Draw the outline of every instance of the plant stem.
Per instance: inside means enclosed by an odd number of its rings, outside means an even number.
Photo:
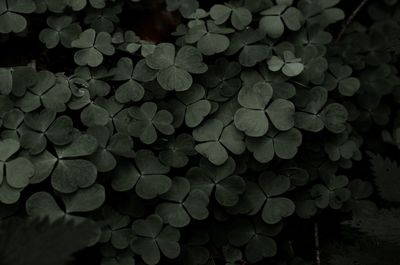
[[[316,265],[321,265],[320,252],[319,232],[318,224],[315,221],[314,226],[314,232],[315,250],[315,256],[316,254],[315,261]]]
[[[347,28],[352,22],[356,16],[362,8],[368,1],[369,0],[363,0],[357,7],[353,12],[346,20],[343,25],[341,30],[336,39],[336,43],[337,42],[341,39],[345,32]]]

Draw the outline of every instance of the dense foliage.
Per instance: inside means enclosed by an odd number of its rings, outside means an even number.
[[[338,0],[233,0],[229,2],[185,0],[0,0],[0,263],[5,265],[54,264],[60,265],[68,261],[71,254],[82,249],[74,264],[129,265],[140,264],[230,265],[241,264],[314,264],[349,265],[396,264],[400,244],[400,167],[396,161],[400,144],[400,80],[398,72],[400,48],[400,3],[396,0],[355,1],[351,4]]]

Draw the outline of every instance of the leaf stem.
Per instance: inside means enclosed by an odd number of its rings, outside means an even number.
[[[350,25],[356,16],[362,8],[368,1],[369,0],[362,0],[362,1],[353,12],[346,20],[343,24],[342,28],[338,35],[336,39],[336,43],[337,42],[341,39],[349,25]]]
[[[321,265],[320,252],[319,232],[318,224],[316,221],[314,224],[314,232],[315,250],[315,264],[317,265]]]

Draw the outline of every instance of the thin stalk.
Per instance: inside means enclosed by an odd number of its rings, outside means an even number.
[[[318,224],[315,221],[314,226],[314,232],[315,250],[315,261],[316,265],[321,265],[320,251],[320,247],[319,232]]]
[[[341,39],[349,25],[350,25],[356,16],[363,7],[368,1],[369,0],[363,0],[357,7],[353,12],[346,20],[343,25],[341,30],[336,39],[336,43],[337,42]]]

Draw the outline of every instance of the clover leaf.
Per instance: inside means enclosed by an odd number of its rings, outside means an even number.
[[[46,28],[41,31],[39,35],[40,41],[44,43],[48,49],[55,48],[60,42],[66,48],[71,48],[71,42],[76,39],[77,39],[82,30],[78,23],[73,23],[73,18],[70,16],[62,16],[58,17],[54,16],[49,16],[47,19],[47,23],[50,28]]]
[[[107,69],[104,67],[93,68],[91,69],[88,67],[77,67],[75,70],[76,75],[86,81],[88,85],[88,89],[90,93],[91,98],[97,97],[103,97],[108,95],[111,89],[110,85],[109,85],[105,79],[107,79],[110,75]]]
[[[277,245],[275,241],[272,237],[278,234],[281,230],[281,226],[277,225],[267,225],[257,219],[253,222],[246,219],[240,219],[235,222],[232,231],[229,232],[228,237],[230,243],[235,246],[239,247],[245,245],[245,253],[246,257],[250,262],[255,263],[265,258],[275,256],[277,252]]]
[[[320,114],[320,116],[324,123],[326,128],[330,131],[334,133],[339,133],[344,131],[346,127],[345,124],[348,118],[348,113],[345,107],[342,105],[338,103],[331,103],[324,108]]]
[[[328,62],[324,55],[324,50],[318,49],[318,47],[312,46],[307,46],[305,47],[300,47],[297,49],[298,55],[301,59],[304,66],[303,72],[300,75],[304,80],[309,81],[316,85],[323,85],[325,77],[328,67]]]
[[[202,56],[198,49],[190,46],[184,46],[176,52],[175,46],[169,43],[162,43],[157,45],[153,53],[146,57],[146,62],[149,67],[153,69],[158,70],[157,79],[162,88],[166,90],[170,90],[183,91],[189,89],[193,82],[193,77],[189,74],[200,74],[207,71],[207,66],[202,61]]]
[[[102,126],[106,125],[109,121],[109,115],[108,111],[103,108],[95,103],[96,102],[91,102],[81,111],[80,116],[80,118],[83,124],[88,127],[98,126]]]
[[[146,264],[154,265],[159,263],[161,256],[160,252],[169,259],[174,259],[180,254],[180,246],[178,242],[180,238],[180,231],[170,226],[163,226],[163,221],[161,217],[155,214],[149,216],[145,219],[137,219],[132,225],[132,229],[135,236],[131,242],[131,248],[133,252],[141,256],[141,257]]]
[[[88,2],[89,2],[92,7],[96,8],[101,9],[105,7],[105,0],[69,0],[68,3],[68,4],[74,11],[78,11],[83,9],[87,6]]]
[[[227,161],[220,166],[216,166],[203,159],[200,162],[200,167],[191,168],[187,173],[187,177],[190,181],[191,185],[193,189],[200,189],[210,196],[215,189],[215,198],[220,205],[229,207],[235,205],[239,200],[239,195],[245,191],[245,183],[242,178],[234,173],[236,165],[233,159],[229,157]]]
[[[268,224],[278,224],[283,218],[291,216],[295,211],[295,205],[291,199],[281,196],[290,189],[291,184],[289,176],[278,174],[278,175],[271,171],[263,171],[258,178],[258,184],[253,182],[247,182],[246,189],[238,204],[230,210],[236,212],[250,215],[254,215],[261,211],[262,220]]]
[[[324,54],[326,50],[326,49],[325,45],[329,44],[332,40],[333,37],[330,32],[324,31],[324,29],[321,25],[317,24],[311,24],[303,28],[294,35],[294,40],[293,38],[294,44],[295,44],[299,47],[304,47],[307,49],[309,46],[317,48],[317,50],[322,50]]]
[[[51,154],[51,153],[46,150],[44,150],[44,151],[37,155],[30,155],[29,152],[24,152],[21,154],[29,160],[30,160],[33,165],[35,169],[35,171],[34,175],[30,178],[30,182],[31,184],[35,184],[40,183],[47,179],[50,176],[57,161],[57,158]]]
[[[220,91],[222,96],[229,97],[233,96],[240,88],[242,83],[238,75],[241,71],[241,67],[239,63],[235,62],[230,62],[224,58],[221,58],[216,61],[215,65],[210,65],[209,70],[206,74],[202,76],[201,83],[205,86],[209,88],[216,88]]]
[[[36,8],[35,2],[32,0],[0,0],[0,33],[10,33],[12,32],[17,33],[21,32],[27,28],[27,22],[24,16],[19,14],[29,14],[34,12]]]
[[[174,120],[174,126],[177,127],[181,125],[184,120],[187,127],[193,128],[198,126],[211,111],[211,103],[205,98],[206,94],[205,90],[202,86],[197,84],[193,84],[189,90],[177,93],[177,100],[170,101],[172,110],[173,108]]]
[[[139,109],[139,107],[131,107],[129,110],[129,114],[132,118],[132,121],[128,125],[128,130],[129,134],[135,137],[139,137],[142,142],[146,144],[151,144],[155,142],[157,138],[157,131],[167,135],[171,135],[174,131],[174,127],[172,125],[173,117],[168,111],[164,110],[157,111],[157,105],[152,102],[144,102]]]
[[[324,27],[334,23],[341,20],[345,18],[345,14],[341,9],[333,6],[338,4],[339,0],[329,0],[322,2],[315,0],[307,1],[309,0],[300,0],[298,4],[298,8],[303,14],[305,18],[309,24],[319,24]]]
[[[122,11],[122,5],[113,5],[105,8],[97,9],[90,9],[85,18],[85,23],[91,25],[89,26],[97,32],[106,32],[111,34],[115,28],[114,24],[120,22],[119,15]],[[104,2],[103,3],[105,6],[104,0],[100,0]]]
[[[189,181],[185,178],[181,177],[175,177],[172,181],[172,185],[169,191],[161,196],[161,198],[167,201],[159,204],[156,209],[156,213],[163,218],[164,222],[174,227],[178,228],[187,226],[192,218],[196,220],[203,220],[208,217],[208,211],[207,207],[209,202],[209,198],[206,193],[199,189],[191,189]]]
[[[257,137],[265,135],[269,129],[269,119],[278,130],[285,131],[291,129],[294,125],[294,110],[295,108],[292,102],[284,99],[277,99],[269,103],[273,94],[273,89],[270,84],[263,82],[259,82],[252,86],[243,87],[239,92],[238,97],[238,101],[242,107],[236,111],[234,118],[235,124],[236,127],[247,135],[253,137]]]
[[[95,165],[89,161],[81,158],[80,157],[88,156],[92,154],[97,150],[98,144],[96,138],[90,135],[84,134],[79,135],[75,135],[71,143],[64,146],[56,146],[56,152],[58,161],[51,175],[51,182],[54,189],[63,193],[73,193],[83,188],[87,188],[93,185],[97,177],[97,170]]]
[[[277,39],[283,35],[285,27],[293,31],[297,31],[301,29],[303,22],[304,24],[304,19],[302,14],[300,10],[294,7],[289,7],[285,5],[277,5],[261,12],[263,16],[259,22],[259,28],[265,32],[269,37]]]
[[[254,84],[260,81],[264,81],[268,83],[272,86],[274,92],[272,98],[275,99],[286,99],[288,100],[293,98],[297,94],[295,86],[291,83],[291,79],[284,75],[280,74],[280,72],[273,72],[269,70],[267,64],[259,64],[259,71],[261,75],[253,75],[256,73],[252,73],[249,77],[248,81],[244,72],[242,76],[248,85]]]
[[[255,30],[247,27],[244,31],[236,32],[232,36],[230,45],[228,49],[225,54],[228,55],[232,55],[238,53],[240,50],[239,56],[239,60],[240,64],[246,67],[251,67],[264,60],[271,56],[271,48],[267,45],[258,42],[264,39],[264,34],[259,30]]]
[[[292,52],[288,51],[284,51],[283,54],[283,59],[279,57],[275,56],[273,56],[269,61],[268,59],[268,64],[269,70],[276,72],[281,70],[285,75],[289,77],[293,77],[299,75],[303,71],[304,67],[304,66],[301,62],[301,58],[296,58]]]
[[[325,106],[328,98],[328,93],[326,89],[322,87],[315,87],[310,90],[305,92],[305,94],[297,94],[307,101],[298,106],[300,110],[295,113],[295,126],[298,128],[313,132],[320,132],[325,126],[330,131],[334,133],[342,133],[345,129],[345,123],[348,118],[348,113],[345,107],[338,103],[332,103]]]
[[[160,148],[162,149],[159,153],[159,158],[161,162],[168,166],[176,168],[181,168],[187,165],[189,161],[189,157],[187,156],[192,156],[196,154],[196,152],[194,149],[194,141],[192,136],[184,133],[179,135],[175,138],[161,139]]]
[[[135,190],[138,196],[144,199],[152,199],[167,192],[171,188],[172,183],[169,177],[165,175],[169,172],[169,167],[161,164],[157,157],[150,150],[139,150],[136,154],[135,160],[135,165],[127,161],[123,161],[115,168],[115,176],[113,177],[112,184],[113,189],[117,191],[128,191],[135,187]]]
[[[20,196],[20,192],[29,184],[29,179],[34,175],[35,171],[33,164],[27,159],[23,157],[17,157],[13,158],[13,155],[17,153],[20,148],[20,144],[17,140],[11,139],[6,139],[1,141],[0,142],[0,202],[7,204],[12,204],[17,202]]]
[[[16,103],[22,110],[26,112],[30,112],[37,109],[41,106],[54,111],[59,112],[65,111],[66,107],[66,103],[70,100],[72,94],[67,82],[64,76],[60,75],[55,75],[48,71],[44,70],[37,73],[37,77],[38,81],[36,85],[30,88]]]
[[[106,195],[105,194],[105,190],[103,186],[99,184],[95,184],[91,186],[83,189],[80,189],[75,192],[66,194],[62,194],[61,197],[65,205],[67,213],[87,212],[92,211],[100,207],[104,203]]]
[[[110,131],[107,127],[101,126],[95,126],[88,129],[87,134],[94,136],[97,140],[98,144],[98,148],[96,152],[92,154],[89,158],[96,166],[99,172],[106,172],[110,171],[116,167],[117,163],[115,156],[118,156],[131,158],[135,156],[133,149],[133,140],[129,135],[121,133],[117,133],[112,135]]]
[[[352,137],[349,137],[348,133],[344,132],[340,134],[336,134],[325,144],[324,149],[327,154],[332,161],[337,161],[341,159],[345,159],[347,160],[352,159],[357,160],[361,160],[362,154],[359,149],[360,145],[356,139]]]
[[[37,74],[32,67],[18,66],[10,68],[0,68],[1,70],[0,74],[1,80],[4,84],[3,83],[1,90],[0,88],[0,93],[4,95],[9,95],[10,93],[18,97],[24,96],[28,88],[30,88],[36,84],[38,80]]]
[[[252,14],[247,8],[243,7],[236,7],[228,5],[224,5],[216,4],[210,10],[210,15],[212,19],[214,19],[217,25],[225,23],[230,17],[231,24],[238,30],[244,30],[252,21]]]
[[[235,32],[231,29],[221,27],[216,25],[213,21],[209,20],[205,23],[201,23],[190,28],[188,32],[185,37],[185,41],[190,44],[197,43],[196,46],[202,54],[209,56],[215,54],[224,52],[229,47],[230,41],[226,35]],[[213,46],[208,44],[213,43]]]
[[[179,12],[186,18],[190,16],[199,6],[199,4],[197,0],[166,0],[167,8],[168,11],[178,10],[179,8]]]
[[[122,32],[115,32],[112,38],[113,45],[114,44],[118,44],[117,49],[131,53],[134,53],[140,49],[146,46],[145,43],[142,43],[139,37],[133,31],[129,30],[128,31]]]
[[[329,85],[327,90],[332,90],[337,88],[340,93],[344,96],[348,96],[348,97],[352,96],[359,90],[360,86],[360,81],[356,78],[351,76],[352,72],[352,68],[348,66],[344,66],[336,63],[329,65],[330,74],[327,74],[325,83]]]
[[[103,59],[103,54],[109,56],[114,54],[115,50],[114,46],[111,43],[111,34],[104,32],[95,33],[97,32],[93,29],[87,29],[80,34],[78,39],[72,41],[71,46],[75,48],[81,49],[74,54],[74,59],[77,64],[81,66],[88,65],[92,67],[98,66],[102,63]]]
[[[276,156],[282,159],[292,159],[298,153],[298,148],[302,142],[302,135],[300,131],[294,128],[290,129],[290,130],[282,132],[272,130],[264,136],[256,138],[246,137],[246,145],[249,150],[253,153],[255,159],[261,163],[265,163],[269,162]]]
[[[72,141],[73,121],[67,116],[61,116],[56,119],[56,112],[49,110],[45,109],[39,112],[35,112],[27,113],[24,118],[24,124],[29,128],[22,133],[21,138],[21,146],[29,150],[30,154],[35,155],[39,154],[46,148],[47,144],[47,139],[51,142],[56,145],[65,145]]]
[[[130,223],[130,217],[126,215],[121,214],[110,206],[106,206],[102,208],[102,212],[104,219],[101,220],[102,228],[102,235],[101,242],[104,243],[109,241],[114,248],[119,249],[127,249],[130,245],[130,243],[132,236],[131,228],[129,227]]]
[[[367,181],[364,181],[360,179],[354,179],[349,183],[348,188],[351,193],[351,200],[346,201],[343,208],[346,209],[351,210],[355,217],[357,218],[370,215],[376,212],[377,208],[376,204],[368,199],[373,193],[373,187],[371,183]]]
[[[347,177],[343,175],[322,175],[322,179],[325,185],[319,184],[314,185],[311,189],[311,195],[314,200],[315,204],[318,208],[325,208],[329,206],[333,209],[339,209],[342,207],[343,203],[350,199],[351,194],[349,189],[346,187],[349,181]]]
[[[120,81],[126,81],[115,91],[115,97],[118,101],[122,103],[126,103],[132,101],[138,101],[142,99],[144,95],[144,89],[142,85],[137,81],[138,77],[138,67],[137,69],[138,64],[134,67],[132,60],[126,57],[122,57],[118,62],[117,67],[113,70],[114,74],[113,80]]]
[[[265,196],[266,196],[265,201],[266,200],[262,213],[262,217],[265,222],[269,224],[274,224],[279,222],[282,218],[287,217],[293,214],[295,209],[295,205],[290,199],[282,197],[276,197],[281,195],[289,189],[290,185],[290,181],[288,177],[281,175],[276,175],[271,172],[266,172],[261,174],[259,178],[259,184],[262,189]]]
[[[244,152],[245,146],[243,140],[243,136],[235,127],[232,123],[225,126],[220,120],[215,119],[211,119],[199,127],[195,128],[192,134],[195,141],[200,142],[195,146],[195,150],[205,157],[211,162],[215,165],[221,165],[227,161],[229,156],[228,155],[227,149],[235,154],[240,154]]]
[[[19,141],[21,135],[25,129],[23,125],[24,116],[23,112],[17,109],[12,109],[6,113],[5,114],[3,118],[3,128],[4,128],[1,133],[1,137],[5,139],[10,138],[14,139]]]

